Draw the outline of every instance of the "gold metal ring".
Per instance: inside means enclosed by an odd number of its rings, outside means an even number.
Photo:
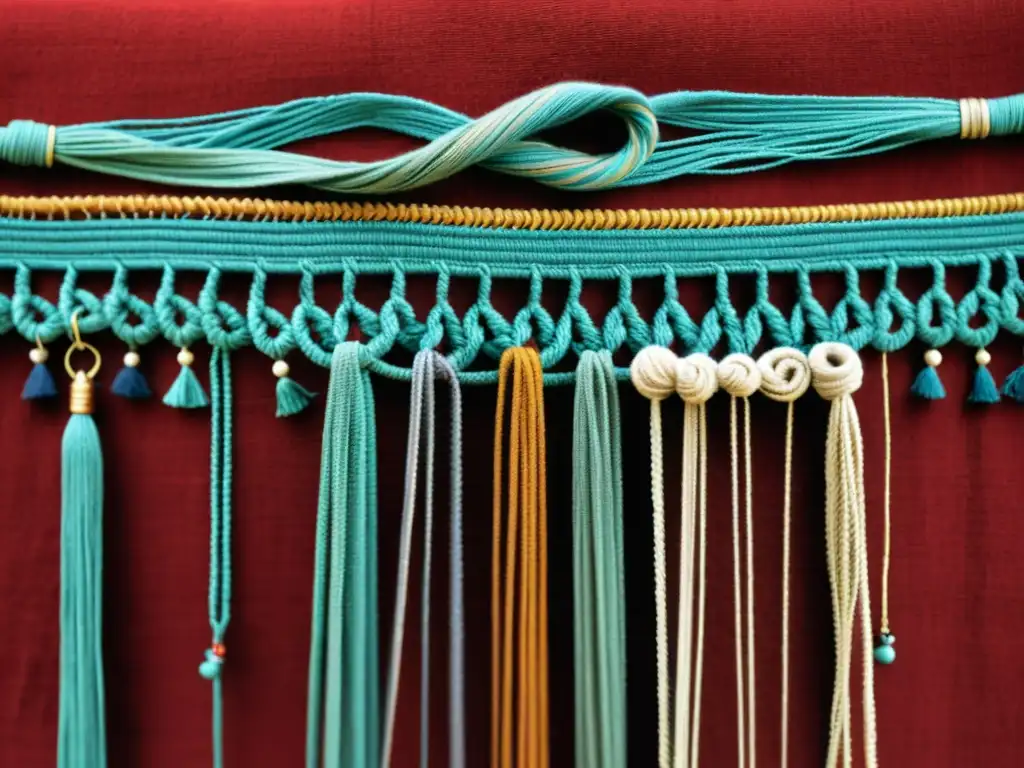
[[[76,372],[71,365],[71,358],[73,353],[77,351],[85,351],[91,353],[94,358],[94,362],[91,368],[86,374],[88,379],[93,379],[101,368],[101,356],[99,351],[92,345],[82,340],[78,323],[78,310],[72,314],[71,323],[71,328],[73,340],[65,355],[64,362],[66,371],[73,380],[76,376]]]

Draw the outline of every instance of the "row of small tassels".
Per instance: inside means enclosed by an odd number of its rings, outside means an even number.
[[[180,372],[162,399],[164,404],[176,408],[195,409],[209,407],[210,399],[192,368],[195,356],[187,347],[178,351],[177,360],[181,367]],[[272,372],[277,379],[276,390],[276,417],[286,417],[301,413],[318,394],[307,389],[290,377],[290,365],[280,358],[273,363]],[[56,397],[58,392],[54,378],[48,366],[49,350],[40,341],[28,354],[33,365],[22,391],[22,398],[28,400],[44,399]],[[139,369],[141,358],[137,351],[131,350],[124,355],[123,366],[116,375],[111,385],[112,394],[131,399],[149,399],[153,393],[144,375]]]

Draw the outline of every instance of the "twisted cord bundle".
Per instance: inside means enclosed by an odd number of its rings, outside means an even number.
[[[57,127],[16,119],[0,130],[0,160],[13,164],[47,166],[55,162],[97,172],[161,183],[221,188],[301,184],[338,193],[391,193],[424,186],[476,165],[559,188],[585,190],[652,183],[687,174],[733,174],[766,169],[797,161],[825,160],[884,152],[924,140],[948,137],[978,138],[1024,132],[1024,96],[958,100],[926,98],[789,96],[682,91],[649,98],[631,88],[566,81],[517,98],[477,119],[413,97],[358,93],[301,99],[274,106],[251,108],[190,118],[116,121]],[[423,147],[376,162],[332,161],[277,149],[297,141],[364,127],[385,129],[427,141]],[[616,152],[593,155],[530,138],[542,132],[603,108],[624,120],[627,142]],[[699,131],[695,136],[659,142],[659,124]]]

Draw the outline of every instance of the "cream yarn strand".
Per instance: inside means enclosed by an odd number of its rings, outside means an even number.
[[[783,509],[782,601],[781,664],[780,768],[788,767],[789,638],[790,607],[791,509],[793,423],[795,401],[807,391],[811,381],[811,373],[806,356],[798,350],[781,346],[766,353],[760,357],[757,364],[762,376],[761,390],[771,400],[787,403]]]
[[[677,640],[675,722],[673,750],[675,768],[696,768],[699,760],[699,730],[703,658],[706,557],[706,427],[705,404],[718,388],[716,365],[712,359],[702,354],[693,354],[678,361],[676,369],[676,391],[684,402],[684,434],[682,480],[680,595]],[[700,552],[699,594],[697,598],[696,637],[694,631],[695,563],[698,548]]]
[[[661,417],[661,402],[675,390],[677,355],[664,347],[650,346],[641,350],[633,360],[630,370],[632,383],[638,392],[650,400],[651,480],[654,537],[654,558],[656,633],[657,704],[658,726],[658,768],[671,768],[671,735],[670,731],[667,606],[667,584],[662,430]]]
[[[862,385],[863,369],[857,353],[847,345],[831,342],[815,345],[808,358],[815,390],[831,404],[826,445],[826,531],[827,557],[836,633],[836,668],[826,768],[835,768],[841,759],[844,767],[852,766],[852,728],[850,682],[858,607],[861,619],[863,738],[864,757],[867,768],[877,768],[877,742],[874,697],[868,561],[866,533],[866,509],[863,474],[863,444],[857,412],[852,395]]]
[[[754,612],[753,499],[749,397],[761,387],[762,375],[756,363],[748,354],[730,354],[719,363],[718,374],[720,386],[731,395],[730,413],[733,559],[734,563],[734,617],[736,632],[738,766],[742,768],[746,764],[753,768],[756,764],[755,655]],[[741,563],[738,426],[737,399],[743,399],[743,433],[744,537],[743,548],[746,556]],[[745,571],[746,627],[743,626],[743,575]],[[744,645],[746,666],[744,673]]]

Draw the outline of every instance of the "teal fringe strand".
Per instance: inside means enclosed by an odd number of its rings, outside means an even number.
[[[163,403],[174,408],[186,408],[190,409],[208,407],[210,402],[191,366],[183,365],[178,375],[172,385],[163,398]]]
[[[319,501],[317,515],[307,718],[306,768],[369,768],[380,764],[380,704],[377,557],[377,482],[374,404],[369,372],[361,367],[357,342],[337,344],[333,352],[323,434]]]
[[[306,389],[288,376],[279,377],[276,386],[276,416],[280,418],[292,416],[305,410],[317,394]]]
[[[973,404],[993,404],[1000,402],[1000,395],[993,378],[986,365],[979,365],[975,374],[971,391],[967,400]]]
[[[610,352],[584,351],[577,369],[573,434],[573,604],[576,766],[588,768],[625,768],[627,764],[626,719],[626,617],[624,584],[622,463],[619,409],[617,387]]]
[[[1010,398],[1018,402],[1024,403],[1024,364],[1008,375],[1004,383],[1001,391],[1002,395]]]
[[[911,387],[911,393],[918,397],[929,400],[934,400],[946,398],[946,393],[935,366],[930,365],[926,365],[917,375]]]
[[[60,676],[57,768],[106,768],[104,679],[102,645],[103,475],[103,460],[99,436],[92,417],[86,414],[72,414],[62,439],[61,591],[60,622]]]

